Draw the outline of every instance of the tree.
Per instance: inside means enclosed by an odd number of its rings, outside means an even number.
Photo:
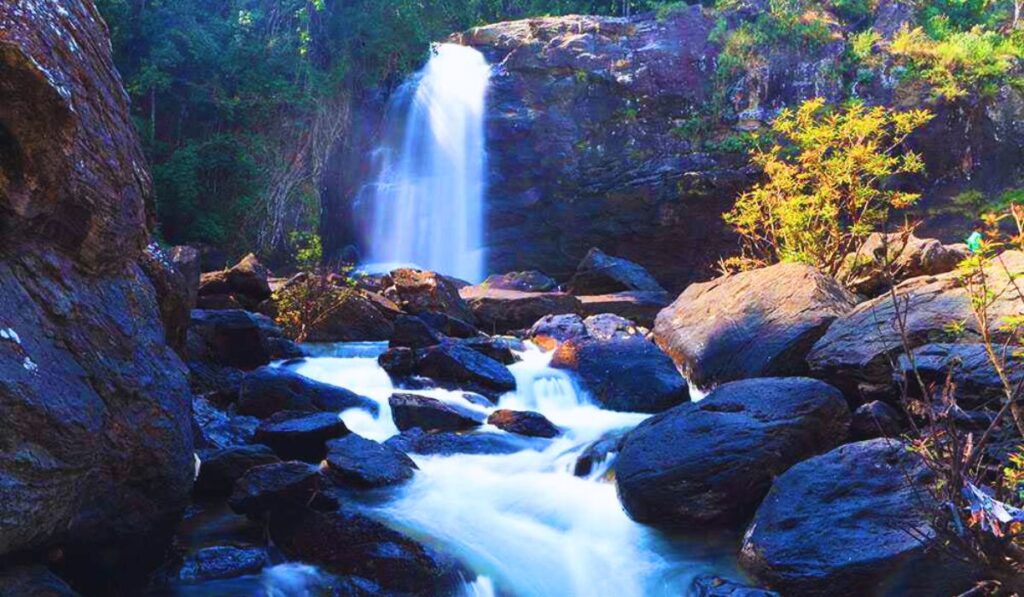
[[[868,235],[887,220],[891,208],[907,208],[919,198],[917,194],[885,188],[885,183],[892,175],[922,173],[924,166],[919,154],[904,149],[903,144],[910,133],[930,120],[931,114],[927,110],[889,111],[880,107],[870,108],[859,102],[853,102],[840,109],[829,106],[822,98],[806,100],[797,110],[783,110],[773,122],[772,131],[779,140],[767,149],[754,149],[751,161],[763,171],[765,179],[740,196],[733,210],[724,218],[740,235],[743,245],[742,257],[731,259],[726,266],[743,268],[781,261],[793,261],[807,263],[830,275],[837,275],[846,255],[858,252]]]

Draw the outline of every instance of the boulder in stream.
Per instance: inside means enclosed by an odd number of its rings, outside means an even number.
[[[666,292],[648,271],[638,264],[622,258],[610,256],[597,248],[592,248],[578,265],[576,272],[566,286],[572,295],[600,295],[627,291]]]
[[[284,460],[298,460],[314,463],[320,462],[326,454],[326,441],[347,435],[349,431],[337,413],[324,412],[312,413],[297,411],[282,411],[263,421],[256,430],[253,441],[270,447]]]
[[[363,489],[395,485],[411,479],[418,467],[406,454],[390,445],[381,444],[352,433],[345,437],[329,441],[324,473],[338,485]]]
[[[465,322],[470,322],[474,320],[472,312],[460,296],[458,286],[450,279],[437,273],[409,268],[393,270],[382,283],[386,286],[383,294],[407,313],[414,315],[429,312],[441,313]]]
[[[323,493],[324,479],[318,467],[304,462],[290,461],[267,464],[251,468],[236,483],[229,499],[230,508],[237,513],[257,518],[268,512],[310,506],[327,509],[337,508],[337,502]]]
[[[543,415],[537,412],[500,409],[492,412],[487,418],[487,423],[507,432],[530,437],[552,438],[560,435],[561,431]]]
[[[482,330],[489,333],[505,333],[528,328],[541,317],[552,314],[578,313],[582,307],[577,297],[561,292],[530,292],[472,286],[461,289],[460,294],[468,304]]]
[[[301,375],[285,367],[265,366],[246,374],[242,381],[237,408],[237,414],[265,419],[280,411],[304,411],[309,412],[322,411],[338,413],[351,408],[359,408],[375,415],[379,412],[379,405],[373,400],[340,387],[319,382]]]
[[[545,439],[533,438],[505,433],[478,431],[464,433],[450,432],[426,432],[419,428],[412,428],[387,440],[385,444],[396,448],[406,453],[425,455],[451,456],[457,454],[511,454],[527,450],[543,451],[550,443]]]
[[[417,427],[427,431],[462,431],[479,427],[486,420],[486,415],[476,410],[460,406],[422,395],[397,393],[388,398],[395,425],[402,431]]]
[[[233,446],[208,452],[201,456],[199,473],[193,488],[193,496],[203,498],[229,497],[237,480],[254,467],[279,462],[278,456],[267,446],[259,444],[252,444],[243,446]]]

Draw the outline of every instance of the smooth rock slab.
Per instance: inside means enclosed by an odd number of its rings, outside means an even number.
[[[395,425],[402,431],[417,427],[429,431],[464,431],[480,426],[486,418],[484,414],[474,410],[447,403],[437,399],[415,394],[394,394],[388,399]]]
[[[764,268],[721,277],[709,282],[691,285],[668,307],[658,315],[654,329],[655,341],[675,362],[691,382],[701,388],[745,378],[802,375],[807,373],[806,354],[835,319],[853,309],[856,303],[855,298],[835,281],[804,264],[783,263]]]
[[[744,524],[769,489],[774,478],[799,461],[833,448],[845,439],[851,415],[840,391],[822,382],[805,378],[767,378],[732,382],[718,387],[701,402],[685,404],[646,420],[626,436],[615,467],[618,493],[628,515],[638,522],[666,528],[700,529]]]
[[[317,413],[313,414],[290,411],[282,411],[261,423],[254,436],[254,442],[264,444],[272,448],[284,460],[300,460],[313,463],[320,462],[326,454],[326,441],[347,435],[348,429],[336,413]]]
[[[315,381],[284,367],[265,366],[246,374],[242,381],[237,408],[237,414],[265,419],[281,411],[304,411],[309,412],[324,411],[336,413],[352,408],[360,408],[375,415],[379,412],[379,406],[375,401],[340,387]]]
[[[418,467],[407,455],[392,446],[379,443],[354,434],[328,442],[325,474],[338,485],[359,488],[374,488],[398,484],[411,479]]]
[[[970,588],[974,575],[944,556],[931,521],[936,517],[935,505],[926,487],[933,480],[930,470],[901,441],[876,439],[846,445],[795,465],[777,479],[748,527],[740,555],[740,564],[753,578],[786,595],[851,597],[876,594],[897,595],[955,595]]]

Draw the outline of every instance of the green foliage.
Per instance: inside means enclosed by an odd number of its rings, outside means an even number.
[[[807,101],[794,111],[784,109],[771,126],[780,142],[766,149],[753,151],[752,160],[765,174],[766,179],[741,196],[725,218],[744,240],[745,256],[726,264],[738,267],[781,261],[794,261],[812,264],[831,276],[838,273],[846,256],[857,251],[868,235],[887,219],[890,208],[906,208],[917,200],[918,195],[887,189],[883,186],[886,179],[897,174],[922,172],[923,163],[918,155],[909,151],[898,151],[908,135],[932,117],[927,111],[890,112],[880,107],[869,108],[859,103],[851,103],[841,109],[832,108],[819,98]]]
[[[294,231],[288,236],[294,252],[293,261],[300,269],[312,270],[319,266],[322,261],[323,254],[321,238],[318,234],[314,233],[298,231]]]
[[[349,275],[350,271],[345,271],[340,274],[329,274],[319,271],[309,271],[300,274],[290,280],[279,290],[273,296],[277,311],[276,321],[287,336],[298,342],[304,342],[316,327],[321,325],[333,315],[345,307],[358,291]]]

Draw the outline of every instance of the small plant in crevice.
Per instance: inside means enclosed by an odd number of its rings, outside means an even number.
[[[341,310],[358,291],[352,278],[348,275],[351,270],[347,269],[340,273],[329,273],[319,270],[304,272],[296,275],[275,292],[273,297],[277,308],[276,321],[287,336],[298,342],[306,341],[313,330]]]

